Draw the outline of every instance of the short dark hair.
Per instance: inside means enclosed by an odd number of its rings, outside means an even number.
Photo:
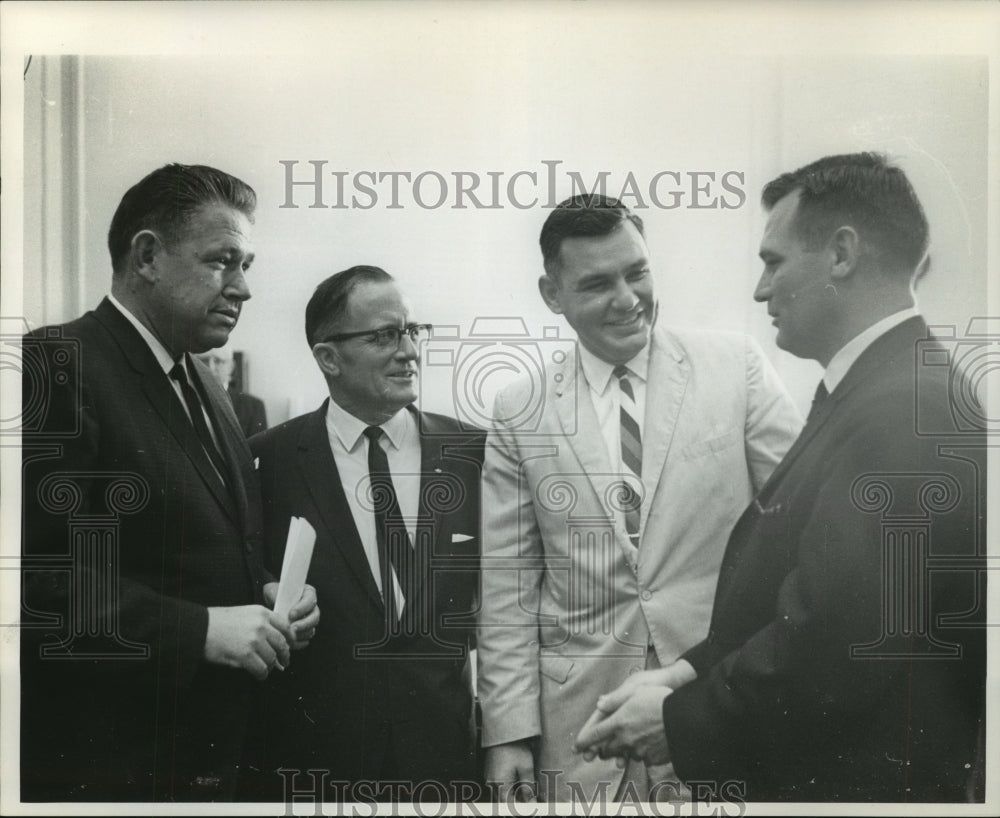
[[[641,218],[629,210],[621,201],[601,194],[585,193],[568,198],[556,206],[548,216],[542,228],[539,241],[543,257],[544,267],[547,273],[554,276],[558,275],[561,246],[564,239],[582,237],[599,237],[609,235],[627,222],[634,224],[640,234],[644,237],[644,227]]]
[[[332,275],[317,286],[306,307],[305,320],[305,332],[310,348],[330,333],[334,325],[346,310],[348,299],[352,291],[361,283],[377,283],[394,281],[393,277],[381,268],[367,265],[358,265]]]
[[[762,205],[768,210],[790,193],[799,191],[796,229],[801,239],[813,249],[824,243],[838,227],[847,224],[855,228],[864,243],[872,249],[882,264],[912,272],[926,255],[929,241],[928,223],[922,206],[904,171],[890,163],[885,155],[871,152],[824,157],[793,172],[780,175],[765,186],[762,193]]]
[[[114,272],[120,273],[129,254],[133,237],[142,230],[154,229],[164,234],[167,240],[175,240],[192,215],[203,205],[221,203],[241,212],[252,221],[257,202],[254,190],[243,181],[222,171],[206,166],[171,163],[153,171],[125,193],[112,219],[108,235],[108,244]]]

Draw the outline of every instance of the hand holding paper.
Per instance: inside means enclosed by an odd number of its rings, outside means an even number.
[[[305,518],[293,517],[290,523],[279,584],[272,583],[265,587],[265,595],[269,597],[274,594],[274,614],[285,617],[291,624],[295,641],[291,645],[295,650],[305,647],[313,636],[320,617],[315,590],[305,583],[316,538],[315,530]]]

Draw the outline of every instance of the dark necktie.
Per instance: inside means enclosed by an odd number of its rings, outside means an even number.
[[[184,365],[179,362],[170,371],[170,377],[179,384],[191,421],[201,445],[211,461],[223,483],[227,483],[227,472],[225,464],[221,455],[213,440],[211,433],[208,427],[200,398],[188,379]]]
[[[829,392],[822,378],[817,387],[807,418],[807,423],[814,419],[829,396]]]
[[[637,421],[637,410],[633,388],[629,380],[627,367],[620,365],[613,370],[614,377],[618,378],[620,389],[620,429],[622,462],[634,478],[637,485],[641,485],[642,465],[642,448],[640,427]],[[636,490],[631,481],[624,481],[622,501],[627,532],[633,545],[638,547],[641,516],[641,494]]]
[[[415,573],[413,562],[413,550],[403,521],[386,454],[379,442],[384,432],[379,426],[369,426],[363,432],[369,442],[368,459],[383,595],[390,632],[395,634],[398,620],[407,609],[407,600],[412,600],[415,590],[413,584]],[[394,570],[401,589],[403,598],[403,611],[397,611],[392,578]]]

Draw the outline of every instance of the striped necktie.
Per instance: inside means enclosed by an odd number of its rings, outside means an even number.
[[[193,427],[201,445],[223,483],[228,485],[229,479],[228,471],[222,456],[214,441],[207,424],[202,403],[196,391],[189,381],[184,364],[177,362],[168,375],[179,384]]]
[[[640,427],[637,421],[637,411],[634,392],[628,377],[628,368],[619,364],[612,373],[618,379],[620,390],[620,429],[622,462],[627,472],[627,479],[623,481],[622,504],[625,516],[626,529],[633,545],[638,547],[642,497],[640,492],[642,469],[642,447]]]

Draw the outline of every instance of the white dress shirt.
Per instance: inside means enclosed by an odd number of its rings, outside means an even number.
[[[620,418],[621,396],[620,382],[613,374],[615,366],[597,357],[582,345],[578,344],[581,365],[593,405],[612,467],[623,474],[631,474],[621,458],[621,427]],[[647,343],[643,350],[625,364],[629,371],[629,380],[635,397],[636,415],[635,420],[639,426],[642,440],[643,436],[650,343]],[[615,515],[623,518],[623,512],[619,509]]]
[[[914,306],[888,316],[874,324],[856,336],[839,350],[830,361],[823,375],[823,381],[829,393],[831,394],[863,352],[877,339],[908,319],[919,315],[918,311]]]
[[[370,480],[368,464],[368,441],[363,432],[369,425],[346,411],[331,399],[328,406],[326,425],[331,448],[348,503],[374,579],[379,590],[383,592],[379,564],[379,556],[373,506],[366,496]],[[412,544],[415,540],[416,524],[419,512],[421,457],[420,437],[416,417],[405,407],[381,426],[384,433],[380,442],[386,454],[401,513]],[[393,571],[397,611],[403,609],[404,601],[401,589]]]
[[[182,355],[179,360],[174,360],[160,341],[117,299],[109,293],[108,300],[135,328],[150,349],[167,378],[180,403],[189,422],[191,418],[180,384],[171,377],[170,372],[178,362],[183,367],[189,383],[194,383],[187,368],[186,357]],[[206,408],[202,405],[203,414],[208,428],[216,447],[220,449],[218,436]]]

